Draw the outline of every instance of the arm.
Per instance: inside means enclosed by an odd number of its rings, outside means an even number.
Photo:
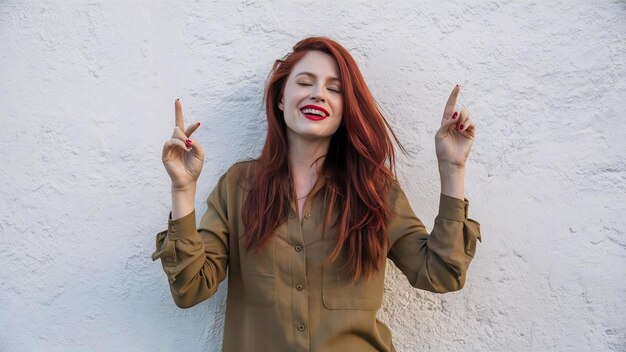
[[[391,190],[390,206],[397,213],[390,223],[389,232],[392,245],[388,256],[408,278],[412,286],[439,293],[459,290],[464,286],[467,270],[476,250],[476,240],[480,240],[480,225],[467,217],[468,200],[464,199],[464,178],[465,164],[473,142],[475,133],[475,123],[469,116],[469,112],[466,108],[459,112],[454,111],[460,88],[457,84],[452,91],[445,107],[440,128],[435,136],[435,142],[441,182],[441,190],[439,212],[430,236],[421,222],[414,214],[404,193],[397,184]]]
[[[181,102],[177,99],[175,103],[175,126],[171,139],[165,142],[162,153],[162,160],[165,168],[172,181],[172,210],[168,224],[168,229],[157,234],[156,241],[156,250],[152,255],[153,260],[161,258],[163,268],[167,276],[174,301],[181,308],[190,307],[212,296],[216,291],[220,282],[224,280],[228,261],[228,244],[229,228],[226,213],[226,192],[224,188],[224,175],[207,200],[207,210],[202,219],[200,225],[197,229],[194,206],[196,183],[202,169],[204,158],[204,152],[201,146],[189,137],[201,124],[197,122],[185,129]]]
[[[220,282],[224,280],[228,263],[229,226],[226,203],[225,174],[207,199],[207,209],[201,220],[200,224],[196,230],[195,210],[179,219],[168,221],[168,229],[157,234],[156,243],[156,250],[152,255],[152,260],[161,259],[162,265],[168,279],[172,296],[177,306],[184,308],[190,307],[209,298],[216,292]]]
[[[448,196],[442,193],[440,196],[439,213],[435,220],[433,231],[429,234],[423,224],[415,215],[409,204],[407,197],[399,186],[395,184],[390,193],[390,203],[395,214],[389,223],[389,233],[392,246],[389,252],[388,256],[405,275],[413,287],[439,293],[459,290],[464,286],[467,270],[476,250],[476,241],[481,239],[480,232],[480,225],[475,221],[467,218],[468,201]]]

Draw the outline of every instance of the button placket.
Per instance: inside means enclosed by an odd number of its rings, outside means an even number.
[[[295,330],[294,349],[301,350],[307,350],[310,345],[310,337],[307,331],[306,327],[309,321],[308,302],[309,298],[305,290],[307,277],[306,270],[305,227],[298,214],[292,207],[288,213],[288,231],[289,241],[294,251],[290,254],[292,262],[290,276],[290,286],[296,289],[297,294],[289,295],[292,300],[289,305],[291,309],[291,323]],[[310,209],[306,202],[302,215],[303,221]]]

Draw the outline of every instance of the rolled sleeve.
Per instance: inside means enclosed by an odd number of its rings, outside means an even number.
[[[168,235],[171,240],[186,239],[200,239],[196,230],[196,220],[195,209],[187,215],[181,218],[175,220],[171,220],[171,211],[170,213],[168,223]]]
[[[440,194],[439,212],[439,216],[448,219],[452,220],[463,221],[467,219],[467,209],[469,203],[467,199],[463,200],[442,194]]]
[[[171,213],[170,211],[168,222],[168,229],[164,231],[160,232],[156,235],[156,250],[151,257],[153,261],[154,261],[160,258],[164,267],[172,267],[177,265],[177,259],[175,242],[176,240],[185,239],[195,240],[197,242],[201,240],[196,229],[195,209],[191,212],[185,216],[176,220],[171,220]],[[170,283],[175,277],[169,277]]]

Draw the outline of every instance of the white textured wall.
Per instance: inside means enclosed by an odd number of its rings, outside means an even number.
[[[494,1],[398,2],[392,5],[305,1],[247,1],[236,2],[122,1],[92,2],[0,1],[0,210],[0,351],[218,351],[221,342],[226,286],[211,300],[189,310],[175,308],[159,263],[150,262],[155,233],[165,228],[170,203],[168,178],[160,161],[161,147],[173,128],[173,100],[180,96],[189,122],[199,120],[203,123],[196,137],[208,152],[197,198],[198,212],[204,212],[204,200],[223,171],[236,160],[256,155],[263,140],[262,87],[273,60],[283,56],[296,41],[308,35],[326,35],[337,39],[353,53],[374,93],[402,141],[414,154],[400,159],[400,176],[416,212],[430,228],[437,211],[438,182],[433,139],[447,94],[459,82],[479,128],[466,179],[471,216],[481,222],[483,237],[464,290],[442,296],[412,289],[398,270],[389,266],[385,301],[379,317],[390,325],[398,351],[626,351],[626,254],[625,159],[626,4],[622,1]]]

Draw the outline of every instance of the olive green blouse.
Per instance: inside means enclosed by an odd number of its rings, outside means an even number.
[[[382,303],[385,267],[370,278],[351,283],[339,260],[325,266],[320,264],[334,249],[336,232],[329,227],[322,238],[324,210],[324,178],[320,177],[304,205],[304,215],[301,222],[294,201],[288,217],[277,229],[267,245],[257,254],[245,251],[241,237],[244,229],[241,212],[246,193],[246,182],[255,161],[236,163],[222,176],[207,200],[207,208],[197,228],[195,210],[178,220],[169,220],[168,229],[157,234],[153,261],[160,258],[176,305],[182,308],[194,306],[212,296],[228,273],[228,288],[223,347],[223,351],[394,351],[391,331],[375,316]],[[388,221],[388,234],[391,246],[387,255],[403,273],[413,287],[439,293],[458,290],[463,287],[468,267],[475,253],[476,243],[480,238],[480,225],[467,217],[468,202],[441,194],[439,212],[430,235],[412,210],[405,194],[397,184],[389,190],[388,201],[396,215]]]

